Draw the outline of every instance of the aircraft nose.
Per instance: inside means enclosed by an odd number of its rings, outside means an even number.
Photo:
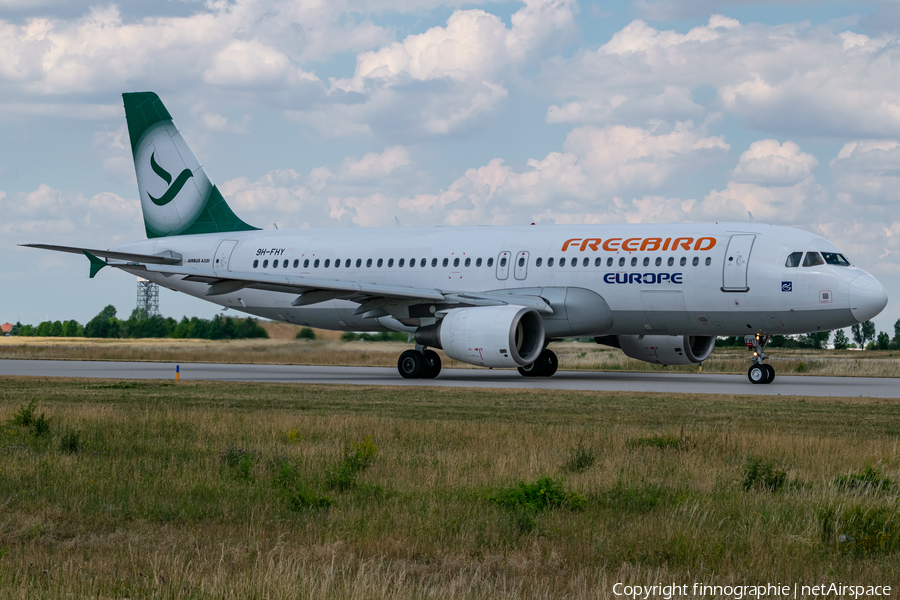
[[[853,317],[859,322],[864,322],[874,317],[884,309],[888,300],[886,290],[878,280],[866,272],[852,280],[849,286],[849,292],[850,306]]]

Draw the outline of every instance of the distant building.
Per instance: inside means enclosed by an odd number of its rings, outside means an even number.
[[[0,334],[5,335],[9,335],[14,326],[13,324],[9,323],[5,323],[1,325],[0,326]]]

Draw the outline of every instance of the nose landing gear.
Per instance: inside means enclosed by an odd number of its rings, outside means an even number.
[[[424,378],[431,379],[437,377],[441,370],[441,361],[439,355],[432,350],[427,349],[423,346],[417,345],[416,349],[404,351],[400,356],[398,360],[398,371],[403,378],[410,379]]]
[[[762,363],[764,359],[770,358],[764,352],[765,347],[771,338],[771,336],[756,334],[756,335],[745,335],[745,344],[752,353],[753,351],[752,364],[748,371],[748,378],[752,384],[769,384],[775,379],[775,370],[771,365]]]

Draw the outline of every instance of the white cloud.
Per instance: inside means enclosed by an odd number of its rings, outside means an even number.
[[[847,210],[864,209],[873,215],[892,216],[896,211],[897,202],[900,202],[900,143],[892,140],[857,140],[845,144],[836,157],[829,163],[838,198]]]
[[[396,169],[411,164],[408,150],[402,146],[393,146],[385,149],[381,154],[375,153],[368,153],[357,161],[347,160],[341,170],[342,177],[346,179],[368,179],[385,177]]]
[[[732,172],[732,180],[739,183],[751,183],[787,185],[796,183],[809,177],[818,164],[818,160],[810,154],[802,152],[797,144],[791,141],[786,141],[782,144],[772,139],[754,141],[746,152],[741,155],[737,166]]]
[[[571,58],[548,60],[543,69],[543,79],[555,95],[566,100],[547,111],[548,122],[617,122],[634,123],[653,118],[696,118],[702,111],[725,111],[739,117],[746,127],[767,131],[816,135],[847,135],[871,137],[900,134],[900,92],[893,83],[900,78],[900,39],[887,35],[873,37],[804,24],[782,25],[745,24],[720,16],[712,16],[708,23],[683,33],[655,29],[642,21],[631,22],[597,50],[582,50]],[[696,98],[708,96],[707,90],[715,90],[715,96],[701,102]]]

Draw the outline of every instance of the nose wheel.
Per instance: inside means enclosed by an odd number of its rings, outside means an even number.
[[[768,384],[775,380],[775,369],[771,365],[762,363],[764,359],[770,358],[763,352],[771,336],[757,335],[745,335],[745,343],[749,350],[753,352],[752,364],[748,371],[748,378],[751,383],[756,384]]]

